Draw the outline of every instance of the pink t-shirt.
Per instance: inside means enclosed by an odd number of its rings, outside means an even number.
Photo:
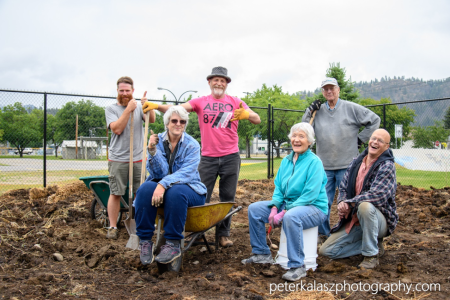
[[[193,109],[193,111],[197,113],[201,135],[202,153],[203,156],[215,157],[219,157],[238,152],[238,136],[237,132],[238,126],[238,121],[228,122],[232,119],[234,110],[239,109],[239,104],[242,102],[245,109],[248,109],[247,103],[238,98],[227,95],[223,98],[218,100],[209,95],[191,100],[189,102]]]

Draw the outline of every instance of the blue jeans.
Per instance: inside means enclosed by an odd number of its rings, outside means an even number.
[[[336,232],[329,237],[320,248],[319,253],[321,255],[327,256],[333,259],[342,258],[361,254],[364,256],[375,256],[378,252],[378,238],[384,238],[387,234],[387,224],[384,215],[374,206],[370,203],[366,202],[362,202],[358,208],[357,214],[360,226],[353,226],[348,235],[346,232],[344,225]]]
[[[164,237],[168,240],[180,240],[184,238],[183,233],[187,215],[187,207],[204,205],[206,197],[206,195],[199,195],[186,184],[177,184],[166,190],[164,194],[162,207],[164,208]],[[145,181],[140,187],[137,192],[135,202],[134,200],[135,210],[136,232],[141,240],[151,240],[155,229],[155,221],[158,207],[152,206],[152,199],[153,193],[157,186],[157,182],[151,181]]]
[[[326,220],[318,228],[319,234],[329,236],[331,227],[330,226],[330,217],[331,207],[333,203],[335,195],[336,188],[339,188],[340,183],[347,169],[340,169],[338,170],[325,170],[327,177],[326,191],[328,200],[328,214]]]
[[[297,206],[287,211],[282,220],[283,229],[286,235],[287,240],[288,268],[295,268],[304,266],[304,258],[305,258],[303,242],[303,230],[315,227],[322,223],[325,220],[326,216],[321,210],[314,206]],[[266,241],[266,232],[265,225],[268,221],[271,209],[267,206],[271,201],[259,201],[251,204],[248,209],[249,226],[250,234],[250,240],[252,248],[252,253],[266,255],[271,253]]]

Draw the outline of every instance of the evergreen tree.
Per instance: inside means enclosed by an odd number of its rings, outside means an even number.
[[[450,129],[450,106],[446,111],[446,113],[444,119],[444,128],[446,129]]]

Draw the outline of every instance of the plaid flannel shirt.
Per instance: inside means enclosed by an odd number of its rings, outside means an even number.
[[[332,228],[331,232],[336,232],[346,221],[351,219],[352,215],[356,213],[360,202],[368,202],[374,205],[385,216],[388,227],[388,235],[392,234],[398,222],[399,217],[396,211],[395,195],[397,186],[396,181],[396,174],[392,151],[388,149],[378,158],[365,178],[362,190],[360,194],[351,198],[348,194],[347,188],[349,184],[354,188],[355,184],[349,182],[349,176],[352,170],[357,168],[359,169],[360,163],[367,154],[367,149],[352,161],[344,175],[339,188],[339,196],[337,202],[345,201],[347,203],[354,203],[355,205],[350,216],[347,219],[341,218],[338,223]],[[357,172],[358,170],[353,170]]]

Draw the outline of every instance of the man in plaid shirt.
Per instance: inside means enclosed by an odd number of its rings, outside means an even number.
[[[319,253],[333,259],[342,258],[362,254],[365,260],[358,266],[373,270],[378,264],[378,258],[384,254],[383,239],[394,231],[398,221],[398,215],[396,211],[395,195],[396,191],[396,177],[393,153],[389,148],[390,136],[385,129],[376,129],[369,140],[369,147],[351,162],[346,171],[339,187],[338,210],[340,220],[331,230],[331,235],[320,248]]]

